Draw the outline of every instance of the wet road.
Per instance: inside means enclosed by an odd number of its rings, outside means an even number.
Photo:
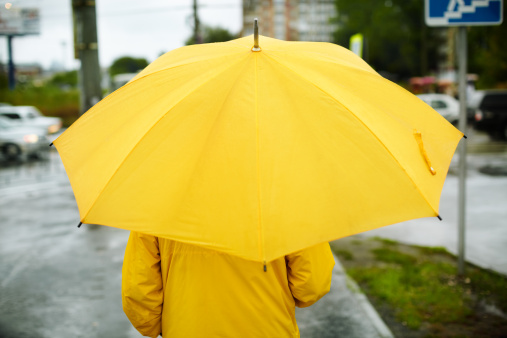
[[[50,163],[37,162],[16,166],[0,167],[0,338],[45,337],[102,337],[119,338],[139,337],[121,310],[121,268],[128,232],[112,228],[86,225],[77,230],[79,218],[73,194],[57,154],[52,152]],[[500,167],[507,165],[507,147],[503,144],[494,144],[492,148],[479,142],[469,157],[467,244],[467,260],[507,273],[507,176],[491,176],[483,174],[478,170],[487,166]],[[374,336],[374,330],[366,323],[360,324],[363,318],[349,318],[360,310],[341,309],[345,306],[358,306],[345,292],[344,274],[338,270],[334,277],[340,287],[315,306],[297,312],[302,337]],[[457,176],[450,174],[444,187],[440,212],[444,220],[424,219],[386,227],[364,234],[368,236],[380,236],[423,245],[446,246],[452,251],[456,249]],[[456,157],[453,161],[453,171],[457,162]]]
[[[4,169],[0,178],[3,187],[0,192],[0,337],[130,337],[130,324],[122,312],[120,289],[123,254],[128,232],[104,227],[76,229],[79,219],[73,195],[62,168],[32,163],[25,172],[15,168]],[[29,173],[35,166],[40,171],[37,176]],[[10,174],[11,182],[6,184],[6,171]],[[58,159],[52,158],[58,165]]]

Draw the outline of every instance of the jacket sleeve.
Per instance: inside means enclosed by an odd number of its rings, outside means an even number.
[[[161,333],[161,319],[163,300],[163,288],[160,264],[160,256],[157,237],[134,232],[131,232],[126,249],[124,259],[122,273],[122,297],[123,309],[132,324],[143,336],[156,337]]]
[[[312,305],[329,292],[331,284],[332,274],[333,268],[335,263],[333,254],[328,243],[323,243],[294,253],[286,256],[286,260],[289,286],[297,306],[301,308]]]

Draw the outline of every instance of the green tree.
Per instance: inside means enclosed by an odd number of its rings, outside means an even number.
[[[77,87],[78,81],[78,72],[76,71],[69,71],[67,72],[62,72],[54,74],[53,76],[48,82],[49,85],[53,85],[61,88],[66,87]]]
[[[232,40],[238,37],[238,36],[221,27],[213,27],[205,26],[203,34],[203,43],[225,42],[226,41]],[[185,43],[186,45],[190,45],[195,44],[195,40],[193,35],[187,39]]]
[[[148,64],[147,60],[143,58],[122,57],[115,60],[109,69],[109,73],[111,77],[118,74],[127,73],[135,73],[145,68]]]
[[[505,39],[507,36],[507,26],[504,22],[501,26],[473,26],[468,29],[468,60],[469,64],[468,71],[479,75],[478,86],[482,88],[502,87],[507,88],[507,49],[505,46]],[[503,17],[506,18],[507,10],[505,4],[503,7]]]
[[[418,75],[425,75],[431,70],[437,70],[439,59],[438,48],[444,39],[441,29],[426,27],[424,20],[424,0],[388,0],[384,1],[372,0],[335,0],[337,11],[337,20],[338,28],[334,35],[335,43],[348,47],[350,38],[353,34],[362,33],[365,40],[365,50],[364,57],[367,62],[378,71],[386,71],[405,78]]]

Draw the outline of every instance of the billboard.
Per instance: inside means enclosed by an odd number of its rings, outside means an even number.
[[[8,9],[2,7],[0,10],[0,35],[19,35],[40,34],[40,23],[39,10],[36,8],[22,8],[12,7]]]

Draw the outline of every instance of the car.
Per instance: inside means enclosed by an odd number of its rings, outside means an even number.
[[[57,132],[61,129],[62,125],[62,120],[57,117],[51,117],[43,116],[37,108],[33,106],[4,106],[0,108],[0,117],[4,117],[9,119],[15,124],[19,126],[43,128],[47,130],[50,135]]]
[[[48,135],[45,129],[34,127],[28,127],[16,125],[6,118],[0,117],[0,152],[3,157],[9,161],[16,160],[25,160],[31,157],[35,157],[41,159],[47,159],[49,155],[49,144]]]
[[[460,105],[458,100],[453,97],[449,95],[445,94],[429,93],[431,94],[421,94],[415,95],[418,97],[430,106],[440,114],[447,120],[451,123],[456,126],[459,120]]]
[[[487,132],[492,139],[507,140],[507,90],[479,90],[474,96],[471,105],[475,112],[474,127],[475,129]]]

